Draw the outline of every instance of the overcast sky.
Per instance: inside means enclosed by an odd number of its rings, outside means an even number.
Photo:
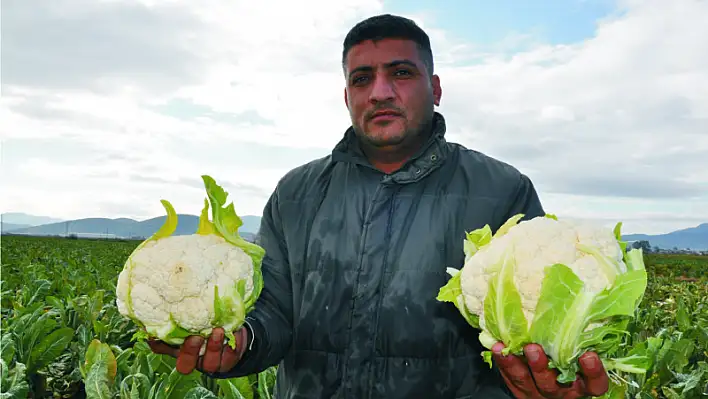
[[[164,214],[158,199],[168,198],[179,212],[197,214],[205,195],[198,176],[208,173],[227,188],[239,214],[258,214],[279,178],[293,167],[328,154],[350,124],[342,93],[344,82],[340,67],[341,42],[351,25],[370,15],[391,12],[414,18],[430,35],[443,88],[441,111],[448,121],[448,139],[515,165],[534,181],[547,211],[562,216],[624,222],[624,232],[661,233],[708,221],[708,0],[580,0],[534,1],[535,9],[518,1],[411,1],[343,0],[331,1],[152,0],[2,0],[2,104],[0,114],[2,141],[2,212],[23,212],[67,219],[87,217],[126,217],[144,219]]]

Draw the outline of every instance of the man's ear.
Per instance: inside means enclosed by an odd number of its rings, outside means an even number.
[[[434,104],[439,107],[440,103],[442,94],[442,90],[440,82],[440,79],[438,75],[433,75],[431,80],[433,92],[434,100]]]
[[[347,108],[349,108],[348,100],[348,96],[346,86],[343,91],[344,97],[344,101]]]

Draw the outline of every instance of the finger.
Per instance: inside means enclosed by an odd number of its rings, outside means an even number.
[[[190,336],[185,340],[180,349],[177,359],[176,367],[177,371],[183,374],[190,374],[196,367],[199,356],[199,352],[203,342],[203,338],[198,336]]]
[[[539,393],[535,386],[533,379],[528,367],[519,357],[511,355],[504,356],[500,353],[503,348],[503,344],[498,344],[492,347],[493,358],[499,368],[502,375],[509,385],[510,384],[523,394],[522,397],[537,397]],[[514,393],[517,397],[520,395]]]
[[[246,329],[241,328],[234,333],[235,341],[235,345],[233,350],[230,345],[226,345],[224,352],[222,355],[228,352],[234,353],[240,357],[244,354],[247,349],[248,341],[248,334]]]
[[[207,341],[206,351],[204,355],[203,364],[203,370],[210,373],[216,372],[220,370],[222,352],[223,348],[224,334],[224,330],[221,328],[215,328]]]
[[[248,337],[248,333],[246,329],[240,329],[234,333],[235,338],[236,340],[235,349],[233,349],[228,345],[224,345],[221,355],[220,372],[226,372],[231,370],[236,366],[243,356],[247,348]]]
[[[561,398],[568,389],[557,382],[558,372],[548,367],[548,359],[544,351],[540,345],[534,344],[530,344],[524,347],[524,352],[536,386],[540,393],[545,396],[551,398]]]
[[[240,360],[242,356],[241,351],[237,350],[239,349],[233,350],[230,347],[226,346],[223,351],[221,355],[221,361],[219,367],[219,372],[227,372],[233,369]]]
[[[501,372],[501,376],[504,382],[514,398],[530,398],[533,397],[529,394],[523,391],[519,390],[508,377],[505,373]]]
[[[583,394],[593,396],[601,396],[605,394],[609,388],[609,379],[602,363],[598,355],[593,352],[587,352],[580,357],[579,360],[584,388]]]
[[[578,375],[575,381],[571,384],[569,388],[566,389],[565,394],[561,397],[564,399],[584,399],[588,397],[584,392],[584,383],[580,376]]]
[[[168,355],[176,358],[179,352],[179,348],[169,345],[164,342],[157,340],[147,340],[148,345],[154,353]]]

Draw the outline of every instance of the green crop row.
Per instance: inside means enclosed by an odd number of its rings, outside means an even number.
[[[185,376],[176,372],[174,358],[153,354],[145,344],[136,344],[130,340],[136,327],[119,314],[115,305],[115,283],[124,261],[139,242],[123,241],[2,236],[1,303],[2,320],[1,357],[2,376],[0,397],[65,398],[270,398],[275,380],[275,368],[254,376],[222,380],[211,379],[198,372]],[[708,391],[708,257],[681,255],[649,254],[645,260],[649,274],[649,287],[621,351],[643,350],[653,356],[651,371],[640,378],[632,375],[624,376],[623,390],[609,393],[608,398],[707,398]]]

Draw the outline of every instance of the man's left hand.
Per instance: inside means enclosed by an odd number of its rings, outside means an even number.
[[[501,351],[505,346],[498,342],[492,349],[494,359],[506,384],[517,399],[575,399],[593,396],[600,396],[606,393],[609,387],[609,379],[601,361],[596,353],[588,352],[579,357],[579,362],[581,370],[576,380],[571,384],[560,384],[556,379],[559,372],[548,368],[548,358],[540,345],[530,344],[523,348],[527,363],[515,355],[502,356]]]

